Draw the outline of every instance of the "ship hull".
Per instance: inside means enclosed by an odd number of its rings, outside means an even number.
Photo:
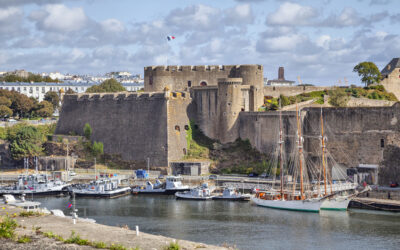
[[[313,201],[301,200],[293,200],[289,201],[283,200],[266,200],[253,197],[251,200],[257,205],[259,206],[276,209],[305,212],[310,212],[319,213],[320,207],[322,203],[323,202],[321,202],[317,200]]]
[[[108,192],[91,192],[77,191],[73,191],[76,197],[98,198],[115,198],[123,196],[130,194],[130,188],[122,188],[124,189],[110,191]]]
[[[347,211],[349,203],[350,203],[351,199],[345,198],[334,198],[330,199],[327,199],[322,202],[320,209],[322,210],[326,210],[343,211]]]

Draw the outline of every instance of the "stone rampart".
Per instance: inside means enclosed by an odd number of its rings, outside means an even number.
[[[264,86],[263,89],[264,96],[266,96],[279,97],[281,94],[287,96],[294,96],[299,94],[312,92],[315,91],[321,91],[334,89],[336,87],[318,86]]]
[[[91,140],[103,142],[105,152],[111,154],[120,154],[124,160],[130,160],[135,162],[135,166],[144,166],[146,159],[150,158],[151,166],[159,166],[163,167],[168,166],[168,158],[180,159],[183,155],[183,150],[176,152],[168,148],[170,144],[177,148],[185,148],[186,139],[175,142],[176,137],[172,136],[171,130],[176,129],[171,124],[178,124],[183,127],[188,124],[186,117],[186,122],[178,117],[168,119],[168,105],[175,105],[176,111],[179,108],[186,112],[186,108],[191,100],[186,94],[166,92],[156,93],[134,93],[120,92],[122,93],[92,94],[85,94],[65,95],[59,120],[56,130],[56,134],[69,134],[72,132],[83,136],[83,128],[86,123],[89,123],[93,130]]]

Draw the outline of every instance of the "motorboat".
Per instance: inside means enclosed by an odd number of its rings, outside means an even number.
[[[182,184],[182,177],[180,176],[168,176],[166,177],[165,188],[165,194],[175,194],[176,192],[180,192],[189,191],[190,189],[190,187]]]
[[[20,175],[17,182],[13,185],[0,187],[0,194],[6,194],[19,195],[23,194],[30,195],[58,195],[67,192],[69,184],[57,179],[50,179],[48,175],[42,174],[32,174],[30,175]]]
[[[232,187],[227,187],[222,191],[224,192],[220,195],[213,197],[213,200],[220,200],[237,201],[249,201],[251,197],[250,195],[246,194],[242,194]]]
[[[132,188],[132,193],[135,194],[164,194],[166,190],[163,183],[158,180],[157,179],[155,184],[153,184],[149,181],[146,181],[146,185],[144,186],[136,186]]]
[[[30,201],[26,201],[25,197],[25,193],[21,195],[21,199],[17,199],[12,195],[8,194],[4,194],[6,195],[3,195],[3,201],[0,203],[24,209],[28,211],[34,211],[42,213],[50,214],[50,213],[46,208],[42,208],[40,207],[41,203],[40,202]]]
[[[77,197],[84,197],[105,198],[114,198],[126,195],[130,193],[131,189],[130,187],[119,187],[119,179],[101,179],[99,180],[93,181],[86,185],[82,185],[75,187],[71,189],[71,194]]]
[[[208,184],[206,182],[199,187],[194,188],[189,190],[189,191],[180,192],[176,192],[175,195],[177,199],[199,200],[203,201],[205,200],[209,200],[213,199],[214,196],[211,194],[211,190],[208,188]]]

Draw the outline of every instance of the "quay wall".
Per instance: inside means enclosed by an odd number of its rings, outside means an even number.
[[[294,96],[299,94],[312,92],[315,91],[321,91],[334,89],[336,87],[326,86],[264,86],[263,89],[264,96],[271,96],[275,98],[279,97],[281,94],[287,96]]]

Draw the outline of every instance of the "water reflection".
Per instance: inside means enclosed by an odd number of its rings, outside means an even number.
[[[242,203],[219,201],[207,201],[203,202],[182,200],[176,200],[171,196],[127,196],[111,200],[101,199],[76,199],[76,203],[80,216],[86,216],[94,219],[99,223],[115,226],[127,225],[132,228],[139,224],[141,231],[156,234],[219,245],[225,242],[243,249],[264,249],[268,248],[277,249],[333,249],[366,248],[397,249],[400,244],[400,216],[374,213],[343,212],[323,211],[319,214],[311,213],[301,213],[270,209],[254,206],[249,203]],[[66,198],[44,198],[38,199],[45,206],[52,209],[60,209],[69,214],[67,205],[70,200]]]

